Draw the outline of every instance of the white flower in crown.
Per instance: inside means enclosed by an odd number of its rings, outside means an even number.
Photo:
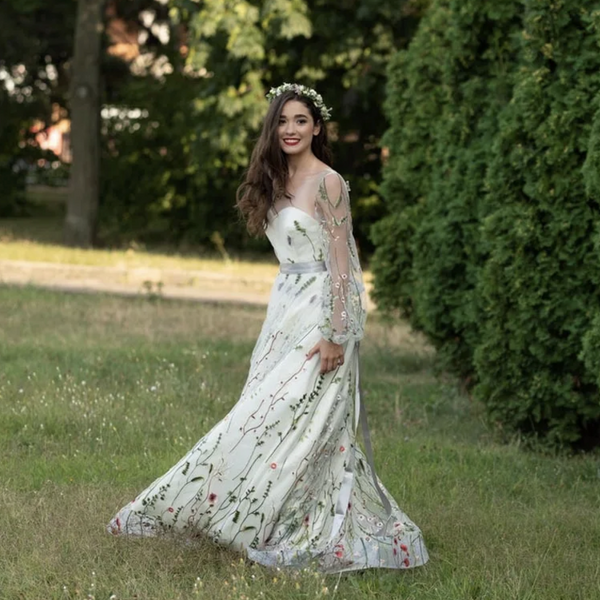
[[[324,122],[327,121],[331,118],[331,109],[325,106],[322,96],[313,89],[301,84],[293,83],[285,83],[276,88],[271,88],[266,96],[270,103],[277,97],[286,92],[292,91],[299,95],[305,96],[311,100],[319,111]]]

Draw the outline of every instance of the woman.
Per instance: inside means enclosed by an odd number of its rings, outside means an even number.
[[[267,94],[271,103],[245,179],[238,192],[237,204],[252,234],[266,233],[281,264],[268,307],[266,319],[252,355],[249,375],[237,404],[188,454],[115,516],[108,527],[112,533],[145,536],[168,532],[200,534],[247,554],[249,558],[264,565],[300,567],[311,565],[330,573],[374,567],[405,568],[424,564],[428,558],[420,531],[398,507],[374,474],[364,413],[360,409],[358,378],[358,348],[365,322],[362,275],[352,232],[348,187],[331,166],[325,123],[331,113],[315,90],[296,84],[285,84]],[[362,418],[369,460],[356,444],[356,424]]]

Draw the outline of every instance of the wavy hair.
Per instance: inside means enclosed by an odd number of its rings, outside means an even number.
[[[236,193],[236,205],[246,223],[249,233],[256,236],[263,236],[266,227],[268,210],[278,198],[291,196],[286,192],[286,181],[288,174],[287,157],[281,149],[278,134],[279,121],[283,107],[288,100],[296,100],[303,103],[309,110],[315,124],[321,124],[319,133],[313,136],[311,147],[313,153],[319,160],[331,166],[331,156],[325,124],[319,111],[310,99],[293,91],[288,91],[275,98],[271,103],[263,124],[262,130],[252,153],[249,166],[243,180]]]

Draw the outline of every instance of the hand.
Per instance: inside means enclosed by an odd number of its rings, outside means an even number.
[[[307,354],[307,360],[310,360],[315,354],[319,353],[321,360],[321,367],[320,372],[323,374],[335,370],[344,363],[344,351],[343,346],[324,339],[321,339]]]

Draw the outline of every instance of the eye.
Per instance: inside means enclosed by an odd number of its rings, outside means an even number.
[[[300,124],[304,124],[308,121],[305,119],[298,119],[297,123],[298,122]]]

